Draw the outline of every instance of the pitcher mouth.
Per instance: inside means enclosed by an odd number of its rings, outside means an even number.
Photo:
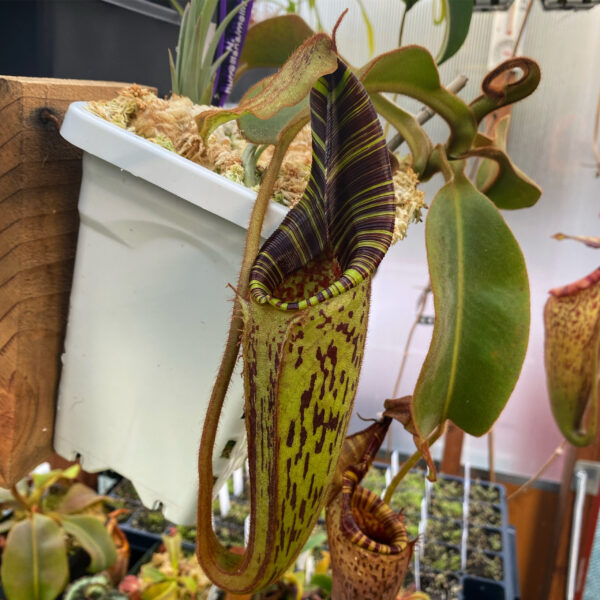
[[[342,62],[338,60],[338,70],[316,82],[311,92],[312,163],[309,181],[301,199],[288,213],[279,227],[264,244],[251,270],[249,289],[251,298],[259,304],[269,304],[281,310],[301,310],[317,305],[356,287],[373,274],[391,244],[395,218],[395,199],[391,166],[385,139],[377,115],[362,84]],[[316,264],[322,264],[327,275],[318,287],[311,285],[288,297],[278,295],[282,283],[286,288],[290,279],[297,285],[296,275]],[[323,263],[332,259],[336,262],[333,269]]]
[[[401,516],[394,511],[374,493],[358,485],[355,473],[349,468],[344,477],[344,483],[342,493],[342,530],[350,539],[354,543],[366,550],[380,554],[399,554],[407,550],[410,544]]]

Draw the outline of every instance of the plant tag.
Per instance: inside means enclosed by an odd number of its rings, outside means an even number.
[[[386,489],[391,484],[392,476],[390,468],[387,468],[385,471],[385,481]]]
[[[219,491],[219,497],[220,513],[222,517],[227,516],[230,508],[230,500],[228,486],[226,483]]]
[[[247,546],[248,544],[250,529],[250,516],[247,516],[244,521],[244,545]]]
[[[490,71],[502,62],[512,57],[515,44],[525,16],[528,2],[527,0],[515,0],[507,11],[499,11],[494,13],[491,32],[487,66]],[[515,54],[517,56],[522,54],[524,34],[519,41],[519,45]]]
[[[391,455],[391,475],[394,476],[398,473],[399,469],[399,455],[397,450],[394,450]]]
[[[305,580],[310,582],[315,571],[315,562],[314,558],[310,552],[306,560],[305,569]]]
[[[233,496],[238,497],[242,495],[244,488],[244,483],[243,468],[238,468],[233,473]]]

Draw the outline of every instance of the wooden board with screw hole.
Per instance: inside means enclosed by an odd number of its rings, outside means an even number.
[[[78,230],[77,203],[81,178],[81,152],[60,137],[54,119],[43,121],[39,115],[44,108],[61,123],[69,103],[79,100],[98,100],[112,98],[126,83],[0,76],[0,487],[9,487],[52,454],[52,438],[56,396]]]

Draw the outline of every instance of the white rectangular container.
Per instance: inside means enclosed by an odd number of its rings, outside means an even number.
[[[190,524],[195,521],[197,482],[197,454],[206,408],[224,345],[231,311],[233,291],[226,285],[235,285],[255,193],[167,150],[107,122],[87,111],[83,102],[69,107],[60,134],[84,151],[79,209],[81,220],[57,412],[54,444],[57,452],[70,460],[80,454],[82,467],[93,472],[110,467],[132,480],[145,505],[163,504],[166,517],[178,523]],[[214,470],[223,483],[245,454],[242,381],[239,373],[234,374],[214,449]],[[285,208],[272,203],[267,214],[263,235],[269,235],[285,215]]]

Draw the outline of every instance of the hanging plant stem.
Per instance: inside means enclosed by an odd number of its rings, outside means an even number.
[[[225,348],[206,414],[199,454],[199,489],[212,489],[213,483],[212,454],[219,420],[224,400],[237,359],[239,351],[243,324],[239,302],[236,296]],[[253,208],[248,228],[244,253],[236,290],[238,296],[247,297],[250,277],[250,270],[259,249],[263,222],[273,191],[274,185],[291,139],[286,142],[275,146],[272,158],[266,171]],[[198,506],[199,522],[202,515],[208,514],[208,523],[212,512],[212,494],[200,494]]]
[[[564,450],[568,443],[566,439],[563,439],[559,445],[538,471],[528,480],[516,490],[507,497],[507,501],[513,500],[516,497],[527,490],[536,481],[540,478],[556,459],[564,453]]]
[[[406,475],[419,461],[423,456],[422,451],[419,449],[405,461],[399,471],[394,477],[387,488],[383,499],[386,504],[390,504],[393,495],[397,487],[401,481]],[[429,447],[445,433],[447,425],[445,424],[438,426],[434,432],[428,438],[427,443]]]

